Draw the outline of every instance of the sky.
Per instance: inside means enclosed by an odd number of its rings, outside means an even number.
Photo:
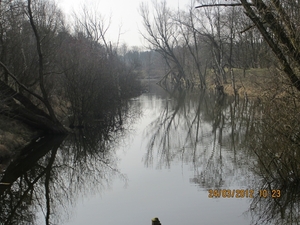
[[[89,7],[95,8],[95,5],[98,5],[98,9],[102,16],[107,19],[111,16],[112,20],[107,39],[113,43],[117,43],[120,25],[122,26],[121,30],[121,34],[119,42],[120,44],[125,43],[129,46],[137,46],[142,47],[148,44],[144,41],[139,33],[139,29],[141,30],[143,29],[141,16],[139,15],[138,10],[140,2],[146,2],[150,5],[152,0],[86,0],[57,0],[58,6],[64,11],[67,16],[67,18],[71,18],[72,12],[75,10],[79,10],[81,5],[85,4]],[[184,7],[188,5],[191,0],[167,0],[167,5],[171,6],[175,4],[175,7],[179,6]]]

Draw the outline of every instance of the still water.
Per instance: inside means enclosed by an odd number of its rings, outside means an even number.
[[[219,143],[214,144],[213,135],[207,123],[203,122],[203,131],[206,136],[204,141],[196,145],[197,150],[202,156],[201,162],[193,162],[192,148],[191,143],[185,141],[186,131],[184,125],[177,121],[168,128],[161,128],[163,132],[154,137],[158,129],[157,122],[162,120],[164,108],[170,99],[163,99],[158,96],[144,95],[134,100],[133,104],[138,104],[142,111],[142,117],[136,120],[131,133],[127,135],[126,145],[120,144],[116,151],[119,159],[118,168],[127,177],[127,184],[117,180],[113,181],[109,190],[88,197],[75,207],[75,212],[68,224],[141,224],[151,224],[151,218],[159,217],[162,223],[175,225],[188,224],[192,225],[201,224],[249,224],[249,219],[242,214],[249,208],[249,199],[239,199],[235,198],[227,199],[218,199],[208,198],[208,189],[194,182],[195,178],[199,176],[200,171],[204,172],[207,166],[215,160],[212,151],[220,151]],[[224,159],[225,166],[220,165],[220,169],[232,170],[231,174],[223,174],[226,184],[221,184],[218,188],[234,189],[245,188],[245,179],[249,179],[251,174],[242,174],[249,177],[241,177],[244,165],[236,166],[230,161],[231,153],[225,146],[221,154]],[[158,140],[159,144],[149,148],[149,143],[153,138],[164,139],[165,134],[169,140]],[[168,149],[160,148],[161,141],[169,142]],[[166,129],[170,129],[171,134],[164,133]],[[216,153],[218,159],[220,152]],[[215,174],[210,174],[213,178]]]
[[[9,188],[0,185],[2,224],[61,224],[65,225],[100,224],[116,225],[123,224],[131,224],[136,225],[151,224],[151,218],[158,217],[163,225],[169,225],[258,224],[266,223],[273,224],[298,224],[299,212],[299,185],[289,190],[292,196],[287,196],[286,180],[275,179],[273,175],[267,175],[265,168],[271,168],[273,160],[264,162],[265,156],[258,154],[257,142],[262,142],[262,137],[258,140],[255,135],[261,127],[260,119],[262,115],[260,106],[250,102],[199,91],[170,93],[159,89],[153,90],[127,102],[122,107],[121,114],[111,115],[112,123],[92,127],[61,140],[46,137],[35,142],[40,146],[30,147],[6,171],[1,177],[1,182],[14,184]],[[33,152],[36,158],[32,158]]]

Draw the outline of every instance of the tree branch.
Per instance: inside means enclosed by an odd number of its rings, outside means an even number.
[[[240,32],[241,34],[257,26],[254,24],[249,26],[248,27],[241,31]]]
[[[37,51],[39,59],[39,79],[40,89],[42,93],[43,98],[43,102],[47,109],[51,117],[54,122],[58,122],[53,109],[48,99],[48,95],[45,88],[44,81],[44,62],[43,64],[44,59],[42,51],[41,40],[36,26],[34,20],[31,8],[31,0],[27,0],[27,5],[29,18],[31,26],[35,36],[37,48]]]
[[[240,3],[234,3],[230,4],[207,4],[194,7],[197,8],[212,7],[218,7],[225,6],[225,7],[229,6],[231,7],[242,6],[242,4]]]
[[[11,78],[22,88],[30,94],[37,98],[38,99],[42,102],[45,103],[43,98],[37,94],[31,91],[23,84],[17,79],[18,78],[13,75],[15,74],[12,74],[6,66],[0,61],[0,66],[2,66],[2,67]]]

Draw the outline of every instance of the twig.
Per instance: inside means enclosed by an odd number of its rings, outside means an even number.
[[[256,26],[254,23],[253,25],[249,25],[248,27],[241,31],[240,32],[241,34],[251,29]]]
[[[225,7],[229,6],[231,7],[242,6],[242,4],[240,3],[234,3],[230,4],[207,4],[194,7],[197,8],[212,7],[216,7],[225,6]]]

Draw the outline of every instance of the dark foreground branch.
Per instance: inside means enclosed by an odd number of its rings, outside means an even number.
[[[44,83],[44,64],[43,66],[44,57],[42,52],[41,39],[34,21],[33,14],[31,8],[31,0],[28,0],[28,6],[27,4],[28,10],[29,20],[33,31],[35,36],[36,41],[37,51],[39,59],[39,84],[40,88],[43,98],[43,102],[47,109],[51,118],[54,122],[59,123],[57,119],[53,109],[50,103],[48,98],[48,94],[46,91]]]

